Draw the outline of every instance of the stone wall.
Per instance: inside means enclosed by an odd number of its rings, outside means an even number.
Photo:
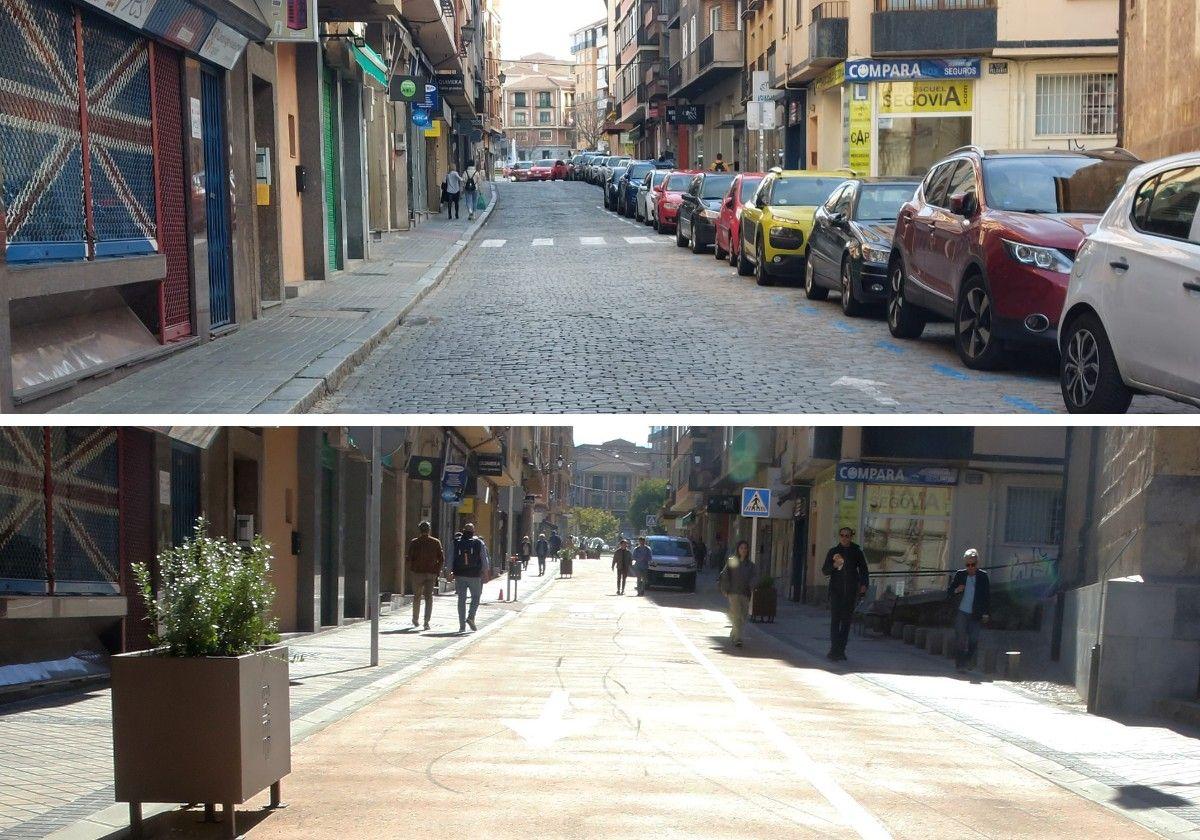
[[[1123,0],[1126,36],[1122,101],[1123,129],[1120,143],[1146,160],[1200,149],[1200,5],[1191,0]]]

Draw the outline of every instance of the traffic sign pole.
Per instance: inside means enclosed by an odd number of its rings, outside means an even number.
[[[757,552],[757,529],[758,517],[752,517],[752,523],[750,557],[751,562],[756,562]]]

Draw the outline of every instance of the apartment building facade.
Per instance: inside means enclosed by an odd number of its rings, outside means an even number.
[[[603,127],[610,107],[609,82],[608,23],[605,17],[573,32],[571,36],[571,52],[574,59],[575,102],[574,119],[577,135],[578,149],[597,149],[605,138]]]
[[[621,534],[633,534],[645,529],[645,522],[632,522],[629,517],[629,506],[634,490],[644,480],[661,476],[656,473],[653,449],[622,439],[615,439],[599,444],[581,444],[576,446],[572,473],[571,498],[573,506],[598,508],[610,512],[618,519]]]
[[[673,102],[667,116],[667,128],[672,147],[681,166],[710,168],[720,153],[728,168],[736,163],[743,168],[747,154],[745,129],[747,88],[747,49],[743,24],[744,2],[740,0],[680,0],[677,11],[668,19],[669,55],[668,93]]]
[[[576,106],[573,63],[538,52],[503,64],[504,131],[511,143],[515,160],[565,159],[570,156],[576,144],[575,116]]]

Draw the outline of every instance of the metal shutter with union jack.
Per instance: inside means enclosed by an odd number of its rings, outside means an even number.
[[[119,593],[121,548],[119,440],[117,429],[79,427],[57,428],[0,427],[0,591],[53,594],[62,592]]]
[[[0,0],[0,161],[8,262],[82,259],[157,251],[156,217],[149,42],[117,24],[54,0]]]

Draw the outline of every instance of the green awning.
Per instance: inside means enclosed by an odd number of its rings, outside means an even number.
[[[357,62],[367,74],[386,87],[388,84],[387,65],[381,56],[368,46],[359,47],[351,44],[351,49]]]

